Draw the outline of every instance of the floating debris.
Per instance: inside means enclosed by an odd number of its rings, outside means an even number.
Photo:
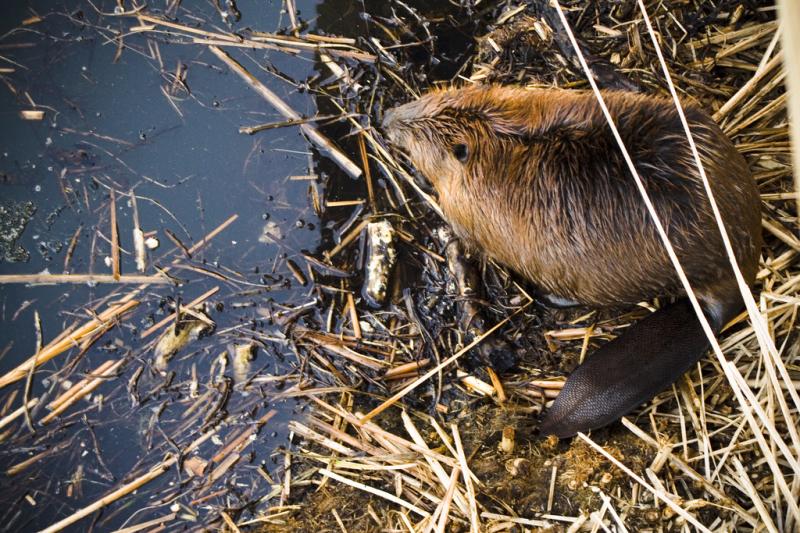
[[[135,258],[137,271],[144,272],[146,264],[145,241],[143,231],[137,227],[133,231],[133,238]]]
[[[177,319],[162,335],[159,339],[153,351],[155,368],[161,371],[166,370],[169,361],[173,356],[202,335],[210,332],[213,328],[213,322],[203,313],[199,311],[194,311],[192,315],[204,318]]]
[[[26,226],[37,210],[32,202],[10,202],[0,201],[0,261],[15,262],[26,262],[30,257],[29,252],[17,243],[24,231]]]
[[[363,289],[363,296],[371,307],[380,307],[385,301],[389,284],[390,277],[397,259],[397,252],[395,246],[395,238],[396,234],[390,222],[386,220],[367,223],[367,259],[365,267],[365,279]]]
[[[44,119],[45,115],[45,111],[41,110],[21,110],[20,113],[21,118],[25,120],[32,121],[40,121]]]
[[[279,225],[275,222],[270,220],[266,222],[258,239],[260,243],[271,244],[280,241],[283,237],[282,231]]]
[[[233,350],[233,373],[235,382],[245,382],[249,376],[252,366],[253,361],[255,360],[257,355],[258,345],[254,343],[248,343],[244,344],[235,344]]]

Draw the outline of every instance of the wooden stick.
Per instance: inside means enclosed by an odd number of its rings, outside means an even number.
[[[485,511],[481,513],[481,517],[494,520],[501,520],[505,522],[537,528],[549,529],[552,528],[553,524],[546,520],[527,519],[525,518],[510,516]],[[577,518],[575,518],[564,516],[554,516],[544,515],[548,518],[555,519],[579,525],[583,524],[587,519],[586,515],[581,515]],[[570,528],[568,531],[577,531],[577,529]]]
[[[357,352],[345,345],[339,344],[324,336],[317,335],[312,331],[306,331],[300,338],[303,340],[307,340],[316,344],[330,352],[345,358],[351,361],[368,367],[374,370],[384,370],[388,363],[382,360],[367,356]]]
[[[405,387],[383,403],[362,417],[359,422],[365,423],[399,401],[407,394],[429,379],[444,368],[455,361],[505,324],[512,318],[528,307],[533,301],[531,300],[492,327],[456,353],[448,358],[419,378]]]
[[[398,376],[403,376],[406,374],[411,374],[417,372],[422,368],[428,365],[430,362],[430,358],[426,358],[419,361],[414,361],[395,366],[386,371],[382,379],[392,379]]]
[[[39,121],[43,120],[45,115],[45,111],[41,110],[20,110],[20,117],[25,120],[34,121]]]
[[[363,130],[362,130],[358,136],[359,151],[362,159],[362,165],[365,173],[368,196],[371,208],[373,213],[377,213],[377,207],[369,164]]]
[[[232,42],[221,39],[192,38],[192,44],[235,47],[253,49],[264,49],[280,51],[291,55],[300,53],[300,50],[277,45],[249,40],[246,42]]]
[[[241,530],[236,524],[233,520],[226,512],[222,511],[220,514],[226,524],[230,530],[234,533],[241,533]]]
[[[20,462],[8,467],[5,473],[9,477],[18,475],[33,465],[46,458],[58,453],[68,446],[68,442],[62,442],[54,446],[47,447],[42,451],[26,458]]]
[[[255,91],[274,107],[278,112],[288,119],[293,120],[301,119],[301,116],[256,78],[239,63],[218,47],[211,45],[208,49],[223,62]],[[304,123],[299,126],[306,135],[320,150],[324,152],[348,174],[355,179],[362,176],[362,170],[345,155],[329,140],[320,133],[315,127],[308,123]]]
[[[349,309],[350,318],[355,338],[360,339],[362,338],[362,332],[360,324],[357,310],[355,305],[354,298],[352,292],[347,292],[347,305]]]
[[[94,274],[9,274],[7,275],[0,275],[0,284],[69,284],[100,283],[105,284],[109,283],[128,284],[167,284],[174,283],[169,278],[160,274],[152,275],[120,275],[116,278],[112,275]]]
[[[220,233],[236,220],[238,219],[238,214],[232,215],[216,228],[208,234],[201,240],[196,243],[188,249],[188,253],[190,256],[192,255]]]
[[[88,374],[47,405],[48,409],[53,410],[57,409],[64,403],[72,398],[85,386],[93,379],[96,377],[104,375],[108,368],[116,362],[110,359],[105,361],[94,370]]]
[[[110,191],[110,213],[111,237],[112,277],[117,282],[120,278],[120,257],[119,238],[117,224],[115,192],[113,188]]]
[[[29,401],[33,378],[37,362],[38,356],[43,347],[41,324],[40,316],[38,311],[34,311],[34,322],[36,334],[36,350],[33,357],[33,361],[27,373],[23,395],[23,405],[25,420],[27,426],[31,433],[35,433],[29,409],[26,407]]]
[[[90,320],[57,343],[45,347],[38,355],[30,358],[0,378],[0,389],[25,377],[31,365],[38,366],[47,362],[105,326],[112,320],[137,306],[139,302],[135,300],[131,300],[121,305],[111,307],[96,317]]]
[[[490,367],[486,367],[487,372],[489,375],[493,386],[496,392],[498,400],[502,405],[507,399],[502,382],[499,377],[494,370]]]
[[[132,232],[134,249],[135,261],[137,271],[141,273],[145,271],[146,267],[146,253],[144,235],[140,225],[136,196],[133,190],[130,190],[129,197],[131,202],[133,223],[134,227]]]
[[[166,522],[170,522],[178,516],[177,511],[166,515],[121,529],[116,530],[112,533],[136,533],[142,530],[152,528],[155,526],[161,526],[163,527]],[[158,531],[158,529],[154,527],[153,531]]]
[[[781,226],[776,223],[771,222],[768,218],[762,218],[762,227],[772,234],[789,247],[796,251],[800,251],[800,241],[793,235]]]
[[[733,457],[732,460],[741,484],[744,490],[740,489],[749,496],[757,511],[762,522],[760,523],[771,533],[777,533],[778,531],[772,520],[771,516],[760,496],[758,492],[753,485],[747,472],[737,457]]]
[[[141,333],[140,339],[143,339],[155,332],[177,316],[175,311]],[[219,291],[219,286],[210,289],[187,304],[180,307],[183,309],[192,309]]]
[[[290,421],[288,426],[290,431],[297,435],[301,436],[305,439],[314,441],[323,446],[326,447],[335,452],[345,456],[353,456],[357,453],[346,446],[341,444],[334,440],[325,436],[306,426],[296,421]]]
[[[532,380],[527,383],[532,386],[545,389],[550,389],[559,391],[563,389],[566,381],[562,380]]]
[[[155,17],[149,15],[137,13],[133,15],[142,22],[161,25],[174,29],[191,33],[202,35],[209,38],[224,40],[228,40],[232,42],[241,42],[241,38],[234,35],[229,35],[222,33],[215,33],[206,31],[196,28],[179,24]]]
[[[93,391],[103,383],[107,378],[111,377],[122,364],[124,360],[120,359],[109,366],[98,376],[84,384],[81,388],[76,391],[70,398],[63,402],[49,414],[41,419],[41,424],[47,424],[73,405]]]
[[[78,228],[75,231],[70,240],[68,244],[67,250],[65,254],[64,263],[63,273],[65,274],[69,273],[69,266],[80,236],[80,234],[83,228],[83,224],[79,224]]]
[[[296,37],[300,27],[298,23],[296,9],[294,0],[286,0],[285,6],[290,20],[291,26],[290,30]]]
[[[81,509],[73,514],[42,530],[40,533],[55,533],[64,529],[85,517],[127,495],[160,476],[178,461],[178,457],[174,456],[166,459],[157,465],[147,473],[126,484],[96,501],[90,505]],[[194,441],[184,450],[182,455],[186,456],[216,434],[216,430],[210,430],[199,437]]]
[[[347,246],[357,237],[370,221],[370,218],[366,218],[360,222],[343,237],[340,243],[329,251],[323,252],[323,255],[330,261],[333,256],[334,256]]]
[[[12,422],[21,415],[22,415],[26,408],[29,409],[33,408],[38,402],[40,400],[37,398],[33,398],[28,401],[26,405],[21,406],[0,420],[0,429],[4,428],[7,425]]]

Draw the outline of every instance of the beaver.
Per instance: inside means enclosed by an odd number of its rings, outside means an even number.
[[[478,85],[433,91],[416,100],[386,111],[382,124],[387,137],[433,185],[446,220],[465,244],[519,273],[557,301],[590,306],[633,304],[658,297],[675,297],[675,301],[632,325],[620,336],[597,349],[571,375],[541,425],[542,432],[563,438],[611,423],[669,386],[707,351],[709,343],[670,260],[594,94],[590,91]],[[742,298],[674,102],[663,97],[609,90],[602,95],[705,314],[716,333],[743,308]],[[713,120],[696,105],[683,107],[743,277],[752,286],[757,270],[761,244],[760,201],[757,188],[745,160]]]

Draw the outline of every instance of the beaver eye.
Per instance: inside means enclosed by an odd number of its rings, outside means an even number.
[[[456,159],[463,163],[467,162],[468,156],[468,149],[466,145],[461,143],[456,144],[452,145],[452,152]]]

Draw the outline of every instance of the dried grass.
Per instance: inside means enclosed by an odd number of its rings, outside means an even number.
[[[108,35],[123,50],[125,37],[142,34],[208,50],[289,119],[279,126],[298,126],[348,175],[364,179],[365,198],[328,201],[315,191],[314,205],[354,210],[352,216],[335,228],[336,240],[328,250],[287,267],[298,284],[310,286],[311,300],[270,311],[270,318],[284,326],[285,338],[258,337],[258,343],[285,342],[298,358],[292,376],[253,376],[250,383],[293,382],[272,400],[303,398],[311,407],[306,417],[290,422],[293,448],[282,451],[276,471],[256,470],[269,487],[250,508],[218,508],[216,523],[232,530],[255,524],[266,530],[524,531],[545,528],[579,531],[615,530],[792,531],[800,527],[800,438],[798,434],[800,363],[796,326],[800,287],[797,193],[793,186],[780,31],[770,6],[754,10],[735,1],[717,0],[698,8],[684,2],[639,3],[563,2],[564,17],[546,2],[514,2],[478,12],[494,24],[452,79],[461,83],[494,82],[586,87],[586,71],[593,70],[602,86],[635,88],[705,105],[746,156],[761,191],[766,238],[756,296],[714,345],[715,354],[620,425],[563,443],[536,435],[536,415],[559,393],[564,372],[587,354],[591,345],[642,316],[640,311],[543,312],[510,274],[490,262],[481,266],[485,298],[465,290],[457,255],[446,250],[450,239],[437,230],[441,209],[372,127],[370,111],[422,93],[428,80],[416,74],[406,49],[418,46],[436,56],[428,37],[432,22],[399,1],[395,18],[377,25],[372,39],[302,33],[289,1],[292,35],[211,31],[154,16],[141,7],[115,16],[131,24],[124,33]],[[313,120],[300,117],[230,56],[244,48],[296,55],[316,53],[334,78],[317,93],[320,105],[339,112],[318,117],[341,120],[352,132],[339,149]],[[394,303],[375,311],[358,298],[356,245],[369,221],[390,220],[409,259],[425,282],[411,292],[398,274],[390,287]],[[189,386],[191,400],[170,443],[184,456],[195,451],[231,419],[224,410],[231,395],[246,390],[249,382],[234,388],[225,376],[227,359],[220,358],[207,388],[199,394],[196,377]],[[205,449],[182,464],[192,478],[193,506],[227,493],[218,483],[245,458],[243,452],[275,412],[269,411],[243,429],[229,432],[212,456]],[[80,343],[88,347],[138,303],[144,284],[81,326],[69,329],[0,381],[0,386],[31,376],[31,370]],[[44,424],[66,412],[96,387],[121,375],[127,361],[120,359],[99,365],[51,403],[52,414],[38,417],[39,398],[22,398],[23,407],[9,409],[17,395],[8,396],[0,429],[26,418]],[[253,285],[236,273],[183,264],[235,219],[235,215],[189,249],[168,233],[182,256],[157,274],[121,275],[114,203],[109,204],[114,271],[108,281],[162,282],[171,268],[188,270],[243,290]],[[139,489],[183,461],[172,455],[136,469],[137,475],[97,501],[50,527],[55,532]],[[142,340],[204,304],[218,289],[214,287],[140,334]],[[489,355],[510,351],[519,356],[517,373],[483,369]],[[162,91],[177,112],[183,74],[170,68],[171,89]],[[54,452],[49,449],[15,466],[14,475]],[[138,524],[143,528],[177,520],[176,513]],[[254,405],[244,394],[237,405],[244,410]],[[140,374],[133,372],[127,389],[134,391]],[[568,40],[565,26],[575,30],[575,41]],[[148,52],[158,62],[157,43]],[[415,30],[418,41],[403,42]]]
[[[411,520],[415,530],[428,531],[447,508],[454,529],[497,530],[570,524],[569,530],[589,529],[636,530],[647,527],[685,528],[690,525],[700,530],[751,530],[788,531],[800,526],[797,504],[800,494],[797,379],[798,351],[795,342],[798,276],[795,263],[797,218],[794,199],[783,81],[785,77],[777,26],[773,20],[741,20],[726,26],[707,24],[689,33],[672,11],[692,8],[639,2],[639,9],[611,19],[616,8],[573,3],[565,22],[595,16],[592,30],[584,19],[580,35],[595,64],[613,65],[610,85],[623,73],[646,90],[663,94],[670,86],[673,97],[703,102],[750,162],[764,200],[764,226],[772,236],[764,250],[758,298],[749,298],[748,312],[738,317],[715,346],[717,360],[702,363],[669,393],[660,395],[638,415],[639,424],[622,420],[641,459],[655,453],[650,468],[636,470],[604,449],[622,429],[600,432],[600,439],[580,435],[605,461],[602,472],[624,471],[628,481],[615,481],[613,497],[602,490],[604,477],[585,476],[581,482],[600,494],[573,514],[548,515],[555,491],[565,500],[584,497],[580,486],[569,485],[574,473],[558,484],[554,465],[549,486],[529,486],[547,495],[547,510],[519,506],[524,498],[499,499],[478,478],[458,478],[458,471],[470,476],[470,461],[433,418],[400,412],[404,427],[391,431],[397,440],[405,433],[426,450],[437,447],[450,458],[449,472],[419,449],[401,448],[374,433],[391,418],[376,416],[421,384],[430,383],[437,372],[429,371],[359,420],[334,405],[324,404],[324,410],[338,413],[364,442],[381,443],[364,460],[374,467],[373,486],[394,487],[410,506],[426,504],[432,518],[403,514],[403,521],[388,511],[381,516],[393,527],[402,528]],[[509,74],[533,84],[583,85],[575,54],[553,52],[554,39],[564,28],[553,27],[554,13],[537,4],[538,9],[514,4],[498,16],[494,33],[483,38],[470,80],[508,81]],[[335,456],[336,438],[330,443],[316,435],[303,434],[303,455],[312,459],[315,447],[322,447]],[[544,66],[531,61],[518,72],[515,54],[526,47],[542,54]],[[531,448],[505,458],[497,451],[481,452],[519,465],[532,461]],[[546,443],[534,445],[533,454],[548,453],[551,461],[568,456],[560,444],[548,451]],[[405,178],[401,165],[381,148],[375,156],[384,160],[383,167]],[[510,388],[512,401],[518,408],[531,399],[520,386]],[[574,336],[584,354],[595,322]],[[720,9],[730,9],[730,21],[745,11],[734,2],[721,2]],[[420,441],[418,423],[433,428],[429,441]],[[480,438],[496,439],[496,430],[479,429]],[[407,454],[423,453],[412,469]],[[328,472],[338,463],[326,456]],[[508,471],[511,478],[520,475],[516,466]],[[434,210],[436,200],[424,197]],[[400,467],[405,474],[389,474]],[[433,370],[442,370],[448,358]]]

